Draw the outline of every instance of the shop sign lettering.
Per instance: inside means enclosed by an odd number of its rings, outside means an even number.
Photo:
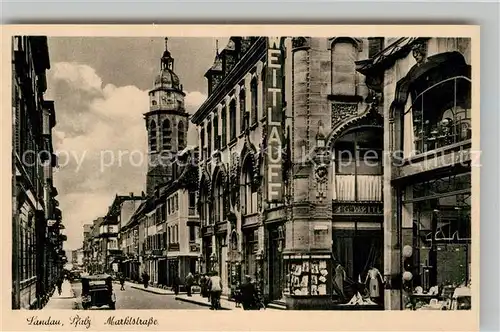
[[[278,202],[282,201],[282,139],[283,135],[282,122],[282,54],[280,47],[280,43],[281,37],[269,37],[267,40],[267,65],[265,69],[265,89],[266,93],[265,100],[265,104],[267,112],[267,127],[268,131],[267,142],[267,151],[266,156],[267,160],[268,180],[268,194],[267,200],[270,202]]]
[[[383,215],[383,208],[381,204],[334,204],[333,213],[340,215]]]

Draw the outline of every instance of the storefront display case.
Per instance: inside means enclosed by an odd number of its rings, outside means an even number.
[[[320,305],[322,299],[326,302],[331,302],[332,288],[332,259],[331,254],[284,254],[285,283],[283,288],[285,297],[288,303],[301,306]]]

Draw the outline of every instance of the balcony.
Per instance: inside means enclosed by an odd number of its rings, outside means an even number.
[[[382,200],[383,177],[380,175],[335,175],[335,191],[334,200],[339,201],[352,201],[381,202]]]

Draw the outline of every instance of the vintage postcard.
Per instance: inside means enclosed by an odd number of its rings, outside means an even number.
[[[2,89],[3,178],[3,212],[3,247],[2,330],[138,330],[337,330],[341,331],[364,330],[475,330],[479,329],[479,28],[475,26],[156,26],[37,26],[3,26]]]

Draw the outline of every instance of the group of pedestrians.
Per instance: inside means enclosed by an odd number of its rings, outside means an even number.
[[[202,275],[200,279],[200,283],[201,293],[202,297],[208,298],[208,300],[211,304],[210,310],[221,310],[220,299],[221,295],[223,286],[222,281],[220,277],[217,272],[214,271],[206,275]]]

